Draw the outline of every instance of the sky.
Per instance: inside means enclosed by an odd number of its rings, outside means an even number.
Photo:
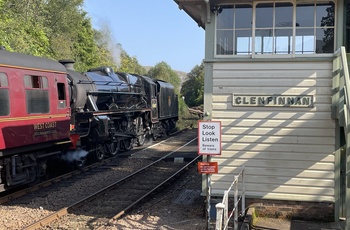
[[[153,66],[160,62],[164,61],[174,70],[186,72],[190,72],[196,65],[200,65],[204,57],[204,29],[198,26],[196,22],[188,15],[184,11],[179,9],[177,4],[172,0],[85,0],[84,9],[92,20],[93,28],[100,29],[107,25],[109,27],[114,44],[120,43],[123,49],[132,57],[136,57],[140,65],[145,66]]]

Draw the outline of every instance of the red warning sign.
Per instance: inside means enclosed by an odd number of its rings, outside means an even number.
[[[211,174],[218,173],[218,163],[216,162],[198,162],[198,172],[202,174]]]

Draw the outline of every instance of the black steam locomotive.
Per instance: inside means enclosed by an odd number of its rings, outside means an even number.
[[[109,67],[92,68],[83,74],[75,72],[71,61],[59,61],[66,67],[68,75],[68,80],[70,88],[72,116],[71,120],[71,124],[73,128],[71,134],[80,136],[80,146],[84,146],[88,151],[92,152],[96,160],[101,160],[105,154],[113,156],[117,154],[120,149],[125,150],[131,150],[134,144],[141,146],[143,145],[147,136],[151,136],[153,140],[168,133],[175,128],[178,117],[178,100],[173,87],[170,83],[134,74],[115,72]],[[83,158],[78,161],[84,161]]]
[[[82,166],[88,157],[92,157],[99,161],[106,155],[114,156],[121,150],[130,150],[135,144],[140,146],[144,144],[147,137],[155,139],[169,133],[175,128],[178,117],[178,100],[172,85],[166,82],[134,74],[114,72],[112,68],[108,67],[93,68],[84,73],[74,72],[72,61],[64,60],[59,63],[53,60],[0,50],[0,170],[1,174],[0,191],[22,184],[28,183],[45,174],[50,164],[58,158],[71,160],[78,166]]]

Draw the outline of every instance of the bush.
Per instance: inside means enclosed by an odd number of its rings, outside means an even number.
[[[182,98],[179,98],[179,104],[178,102],[179,108],[179,119],[177,123],[177,129],[180,130],[185,128],[192,127],[197,128],[198,124],[198,119],[199,117],[195,115],[189,113],[188,107]]]

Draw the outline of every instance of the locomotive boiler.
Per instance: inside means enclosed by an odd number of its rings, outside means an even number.
[[[73,65],[74,61],[64,60],[59,63],[53,60],[0,50],[0,170],[1,174],[0,191],[19,185],[28,183],[45,174],[50,165],[55,163],[55,159],[70,159],[78,166],[82,166],[89,156],[98,161],[102,160],[106,155],[114,156],[121,150],[130,150],[135,144],[140,146],[144,144],[147,137],[155,139],[167,134],[175,128],[178,117],[178,100],[172,85],[166,82],[134,74],[114,72],[113,68],[107,67],[92,68],[83,73],[75,72]]]

